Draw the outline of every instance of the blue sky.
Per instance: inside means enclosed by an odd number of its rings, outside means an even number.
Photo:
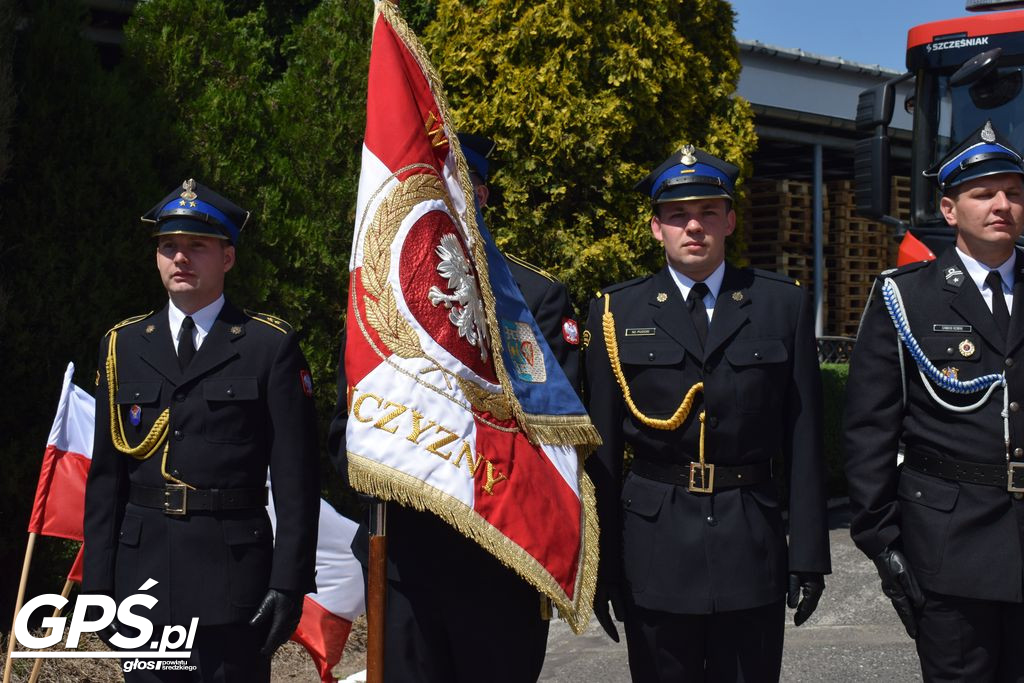
[[[803,50],[822,55],[839,57],[867,64],[878,64],[899,71],[904,70],[907,31],[910,27],[927,22],[966,15],[964,0],[731,0],[737,14],[736,37],[745,40],[756,40],[777,46]]]

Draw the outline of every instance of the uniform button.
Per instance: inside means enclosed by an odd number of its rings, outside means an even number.
[[[1009,404],[1009,408],[1011,412],[1018,412],[1020,408],[1020,406],[1018,402],[1014,401]]]
[[[133,398],[138,399],[139,399],[141,395],[140,392],[134,392]]]
[[[753,355],[755,359],[760,360],[762,357],[761,353],[759,351],[755,351]]]
[[[177,469],[173,469],[172,471],[172,475],[176,477],[180,476],[180,471]]]
[[[229,397],[233,397],[235,394],[232,388],[229,387],[226,391],[226,393]]]
[[[708,525],[713,527],[717,525],[717,519],[713,515],[709,515],[706,519]]]
[[[719,422],[717,417],[712,416],[708,419],[708,423],[709,425],[712,429],[717,428]]]
[[[253,530],[253,533],[254,537],[260,537],[261,533],[260,530]]]
[[[184,437],[184,433],[180,430],[175,430],[173,435],[175,439],[181,441]]]
[[[1013,359],[1011,358],[1006,358],[1004,362],[1007,367],[1012,367],[1014,363]]]
[[[183,402],[185,399],[185,394],[183,393],[176,393],[174,396],[175,401],[179,402]]]
[[[951,355],[954,351],[953,347],[947,347],[946,352],[946,353]]]
[[[651,361],[655,360],[655,354],[652,352],[651,351],[648,355],[649,360]]]
[[[1013,456],[1019,458],[1024,457],[1024,448],[1023,448],[1017,447],[1019,448],[1015,448],[1013,452]]]
[[[921,491],[915,491],[914,493],[914,497],[917,498],[921,498],[923,494],[922,493]]]
[[[625,502],[625,507],[628,508],[631,506],[631,499],[627,499]]]

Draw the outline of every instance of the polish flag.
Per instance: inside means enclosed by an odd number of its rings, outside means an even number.
[[[69,363],[65,374],[56,416],[53,421],[44,455],[28,529],[30,533],[82,541],[86,480],[92,457],[95,402],[93,397],[73,383],[74,363]]]
[[[316,557],[316,576],[317,592],[305,595],[301,621],[290,639],[304,646],[313,659],[323,683],[334,683],[335,679],[331,672],[340,660],[354,619],[365,611],[363,574],[361,566],[352,553],[350,547],[358,525],[340,514],[327,502],[321,498]],[[272,494],[267,509],[276,534],[276,517]]]
[[[592,485],[582,467],[583,456],[601,440],[547,345],[482,220],[438,75],[393,2],[377,1],[368,80],[367,117],[351,260],[345,359],[349,404],[346,438],[349,479],[356,490],[436,514],[506,564],[553,601],[572,628],[582,632],[590,615],[597,558],[597,528]]]

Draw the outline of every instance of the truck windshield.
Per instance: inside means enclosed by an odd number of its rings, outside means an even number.
[[[1000,67],[996,72],[972,84],[953,87],[949,84],[950,74],[919,74],[915,128],[921,135],[916,136],[913,170],[916,177],[946,155],[951,148],[989,120],[1011,143],[1017,150],[1024,149],[1024,73],[1021,66]],[[938,211],[938,192],[933,190],[924,202],[918,202],[917,224],[944,223]]]

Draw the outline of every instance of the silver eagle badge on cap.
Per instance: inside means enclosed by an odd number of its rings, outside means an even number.
[[[182,185],[183,191],[180,196],[183,199],[187,201],[193,201],[197,198],[197,194],[195,193],[196,181],[191,178],[184,181]]]
[[[682,164],[690,166],[696,164],[697,160],[694,154],[695,152],[695,147],[691,144],[683,145],[682,152],[682,156],[680,160]]]
[[[980,134],[981,139],[985,142],[990,143],[995,142],[996,138],[994,130],[993,131],[991,120],[985,122],[986,123],[983,129]]]

